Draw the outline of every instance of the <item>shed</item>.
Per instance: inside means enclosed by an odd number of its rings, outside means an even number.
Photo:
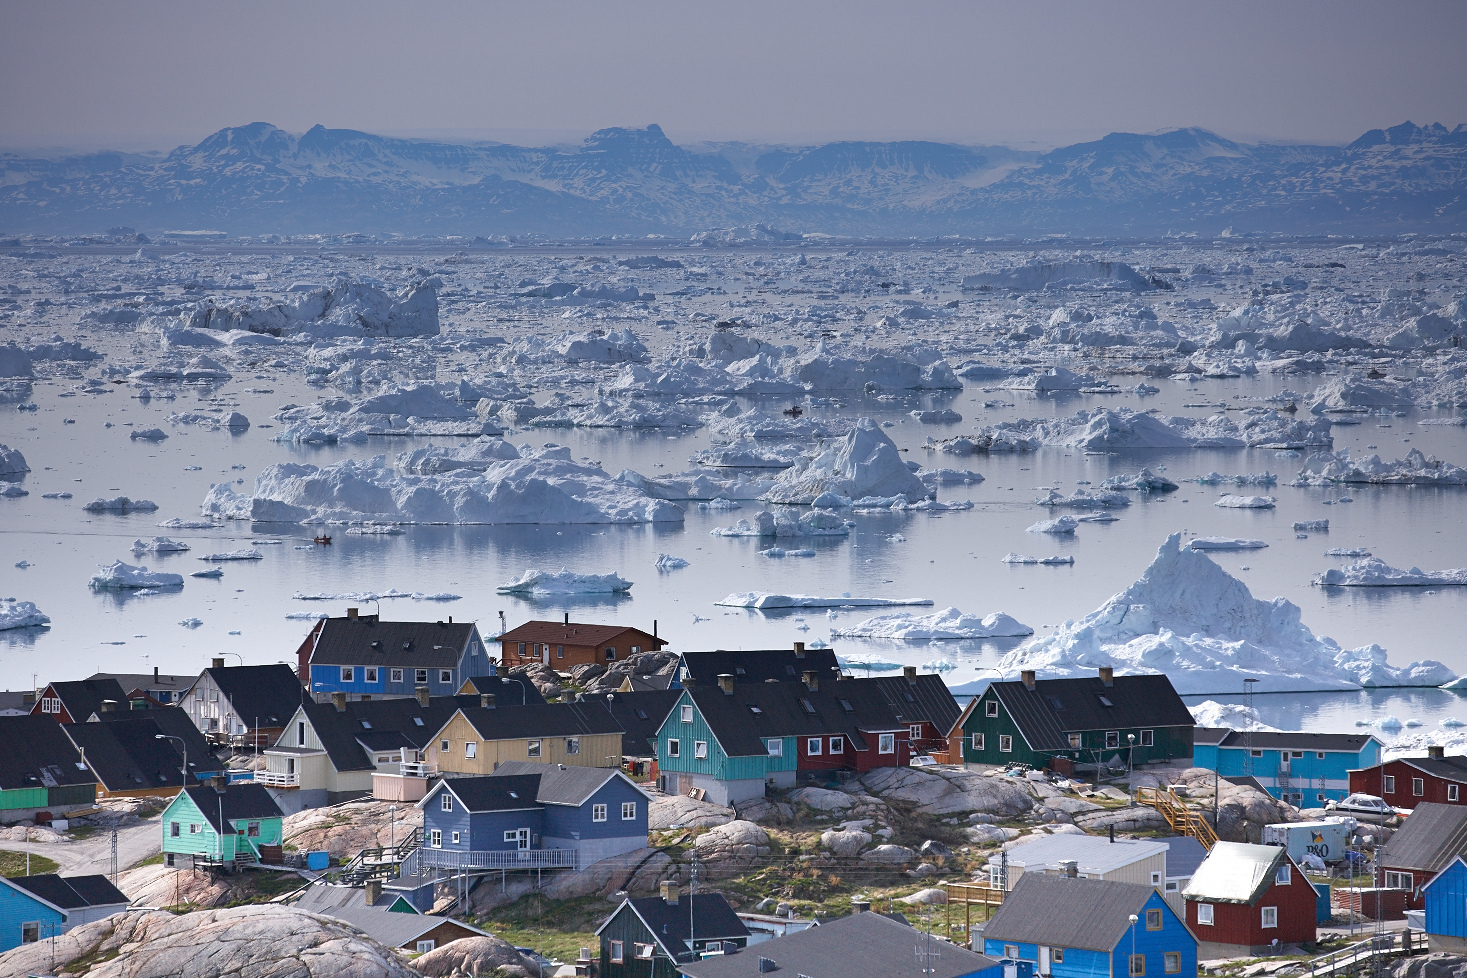
[[[1409,891],[1408,909],[1423,909],[1422,889],[1440,872],[1460,856],[1467,855],[1467,806],[1450,805],[1437,803],[1424,803],[1419,805],[1391,837],[1376,861],[1376,886]]]

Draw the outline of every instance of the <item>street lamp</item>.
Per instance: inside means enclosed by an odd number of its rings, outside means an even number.
[[[1128,961],[1128,975],[1135,975],[1134,965],[1135,949],[1135,928],[1139,919],[1138,915],[1133,913],[1129,915],[1128,919],[1130,924],[1131,940],[1131,955]]]
[[[1134,749],[1136,737],[1134,733],[1127,733],[1128,747],[1128,794],[1130,798],[1129,804],[1134,806],[1135,800],[1134,771]]]
[[[507,676],[501,677],[501,682],[515,682],[521,686],[522,696],[522,705],[527,705],[527,691],[525,683],[522,679]]]
[[[183,786],[187,788],[187,781],[189,774],[187,762],[187,743],[180,737],[160,733],[155,735],[155,739],[167,739],[179,741],[183,757]]]

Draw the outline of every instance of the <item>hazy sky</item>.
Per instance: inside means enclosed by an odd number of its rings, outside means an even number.
[[[1467,2],[947,3],[804,0],[649,3],[315,2],[190,3],[0,1],[0,146],[170,148],[230,125],[266,120],[298,133],[315,124],[405,135],[539,143],[576,141],[598,127],[660,123],[674,141],[742,140],[799,144],[837,139],[922,139],[1046,147],[1127,131],[1197,125],[1243,140],[1346,142],[1366,130],[1402,122],[1467,122]]]

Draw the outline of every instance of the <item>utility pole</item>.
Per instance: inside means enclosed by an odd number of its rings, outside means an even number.
[[[110,853],[110,873],[113,884],[116,884],[119,869],[118,846],[118,834],[116,821],[111,828]]]

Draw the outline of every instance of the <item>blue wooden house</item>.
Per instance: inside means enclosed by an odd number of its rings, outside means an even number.
[[[50,939],[73,928],[126,910],[130,900],[103,875],[64,877],[50,874],[0,879],[0,954],[23,944]]]
[[[419,687],[427,687],[432,696],[456,694],[468,679],[492,675],[494,671],[488,651],[473,622],[383,622],[378,615],[359,615],[351,608],[346,617],[324,619],[297,651],[301,672],[308,675],[310,693],[320,702],[335,693],[344,693],[348,701],[415,696]]]
[[[1225,778],[1253,777],[1273,796],[1300,807],[1323,807],[1327,801],[1344,799],[1351,791],[1349,772],[1378,765],[1383,745],[1370,734],[1338,734],[1271,731],[1239,731],[1226,728],[1197,728],[1194,732],[1193,765],[1215,771]]]
[[[1425,910],[1425,930],[1430,951],[1444,951],[1460,954],[1467,950],[1467,862],[1460,854],[1422,888]]]
[[[1025,873],[1006,898],[983,931],[984,954],[994,958],[1011,958],[1034,962],[1036,974],[1056,978],[1162,978],[1179,975],[1189,978],[1197,976],[1197,939],[1154,887],[1133,883],[1055,875]]]
[[[424,811],[423,861],[430,866],[501,868],[579,868],[647,845],[649,796],[618,769],[511,761],[502,763],[492,775],[446,778],[434,786],[417,805]]]

